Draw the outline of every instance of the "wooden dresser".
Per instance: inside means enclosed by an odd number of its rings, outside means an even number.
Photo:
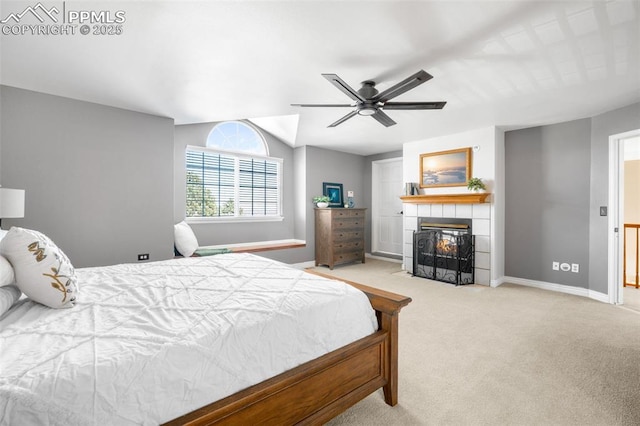
[[[328,265],[331,270],[334,265],[356,261],[365,262],[364,244],[365,208],[315,208],[315,265]]]

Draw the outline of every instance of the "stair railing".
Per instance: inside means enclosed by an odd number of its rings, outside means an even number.
[[[623,274],[623,287],[631,286],[630,287],[640,288],[639,274],[640,256],[640,224],[624,224],[624,235]],[[632,254],[634,249],[633,244],[627,244],[627,240],[628,230],[632,230],[629,234],[633,235],[635,229],[635,274],[630,274],[630,276],[634,276],[635,280],[634,282],[628,281],[627,268],[627,252],[629,249]]]

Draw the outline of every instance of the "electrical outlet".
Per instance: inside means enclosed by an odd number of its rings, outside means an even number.
[[[571,271],[575,273],[578,273],[579,271],[579,264],[574,263],[572,264],[571,265]]]
[[[552,264],[552,269],[558,271],[559,269],[559,262],[554,261]]]
[[[147,253],[145,254],[138,254],[138,261],[142,261],[149,260],[149,254]]]

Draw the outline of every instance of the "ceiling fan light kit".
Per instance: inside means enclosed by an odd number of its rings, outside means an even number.
[[[374,115],[377,111],[377,107],[369,105],[362,105],[358,106],[357,104],[356,108],[359,115],[368,116]]]
[[[433,77],[422,69],[411,76],[380,93],[375,87],[375,82],[370,80],[362,82],[362,87],[356,91],[335,74],[322,74],[322,76],[353,100],[356,104],[292,104],[292,106],[307,107],[350,107],[355,109],[327,127],[335,127],[356,115],[370,116],[388,128],[397,123],[382,110],[419,110],[442,109],[447,102],[442,101],[434,102],[388,102],[392,99],[406,92],[431,79]]]

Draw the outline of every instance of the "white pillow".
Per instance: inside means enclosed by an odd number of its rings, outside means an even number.
[[[9,232],[0,243],[0,253],[7,258],[12,265],[15,273],[16,284],[23,293],[34,301],[53,308],[69,308],[75,305],[77,288],[75,271],[71,263],[64,253],[45,235],[36,231],[16,227],[12,227]]]
[[[4,256],[0,256],[0,287],[7,286],[15,283],[15,276],[14,271],[12,266]]]
[[[0,240],[2,240],[4,236],[8,233],[8,231],[0,229]]]
[[[190,226],[184,221],[174,225],[174,233],[175,245],[177,250],[182,256],[187,257],[192,256],[195,251],[199,246],[197,239]]]
[[[12,286],[0,287],[0,316],[1,316],[10,309],[15,302],[19,299],[21,295],[21,291],[15,286],[11,285]]]

